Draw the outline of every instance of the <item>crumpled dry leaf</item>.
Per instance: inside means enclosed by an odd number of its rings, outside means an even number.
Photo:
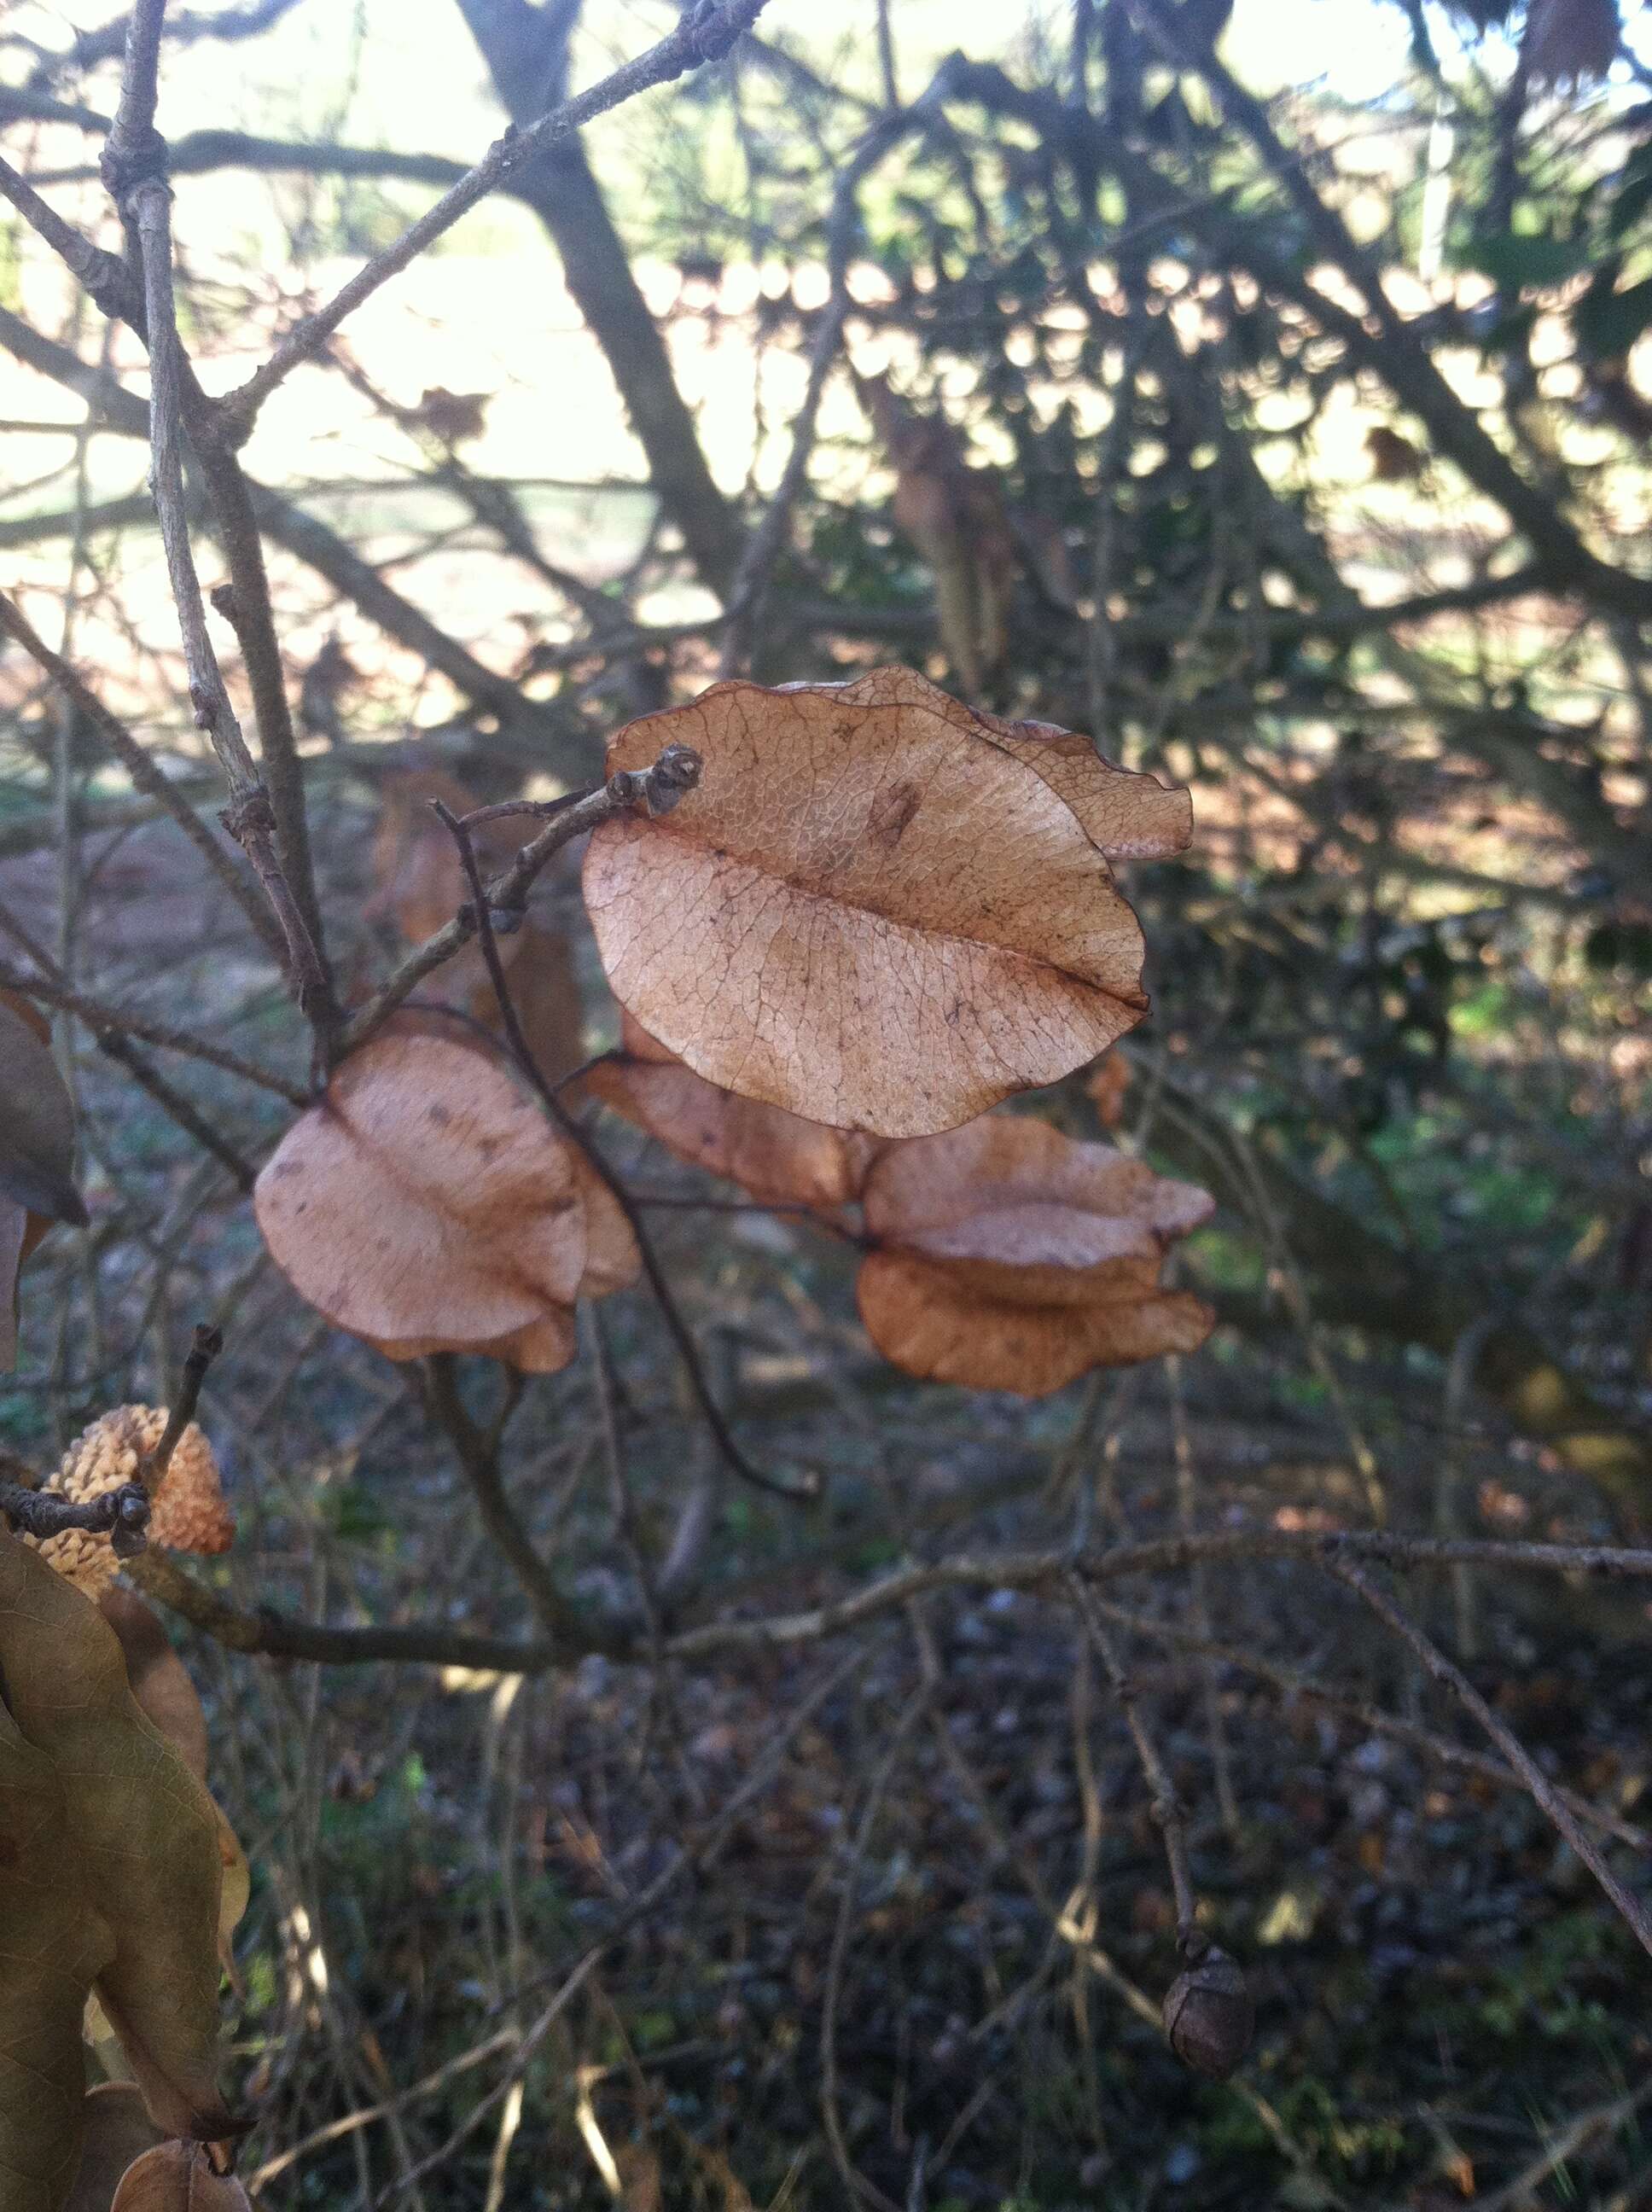
[[[136,2083],[108,2081],[88,2091],[84,2102],[84,2134],[79,2166],[63,2212],[108,2212],[124,2173],[134,2161],[165,2139],[150,2118]]]
[[[218,2142],[235,2131],[216,2085],[219,2030],[219,1825],[212,1802],[170,1744],[137,1709],[116,1633],[92,1604],[21,1543],[0,1539],[0,1668],[12,1717],[27,1741],[52,1762],[64,1793],[66,1857],[111,1919],[116,1950],[94,1970],[98,1996],[156,2123],[170,2133]]]
[[[1008,620],[1019,551],[998,480],[991,472],[969,466],[962,437],[943,417],[920,416],[895,396],[882,376],[860,380],[861,393],[896,474],[894,519],[934,572],[938,626],[948,658],[965,689],[977,692],[1002,662],[1008,642]]]
[[[687,1163],[735,1182],[763,1204],[832,1208],[855,1200],[877,1146],[865,1137],[809,1121],[762,1102],[743,1098],[703,1079],[651,1037],[630,1016],[623,1014],[623,1049],[597,1062],[583,1079],[583,1088]]]
[[[364,915],[388,915],[408,943],[416,946],[449,921],[470,895],[452,837],[431,810],[436,799],[462,817],[480,802],[459,780],[442,770],[414,770],[387,780],[370,864],[375,890],[363,908]],[[531,915],[519,927],[496,939],[513,1006],[534,1059],[547,1079],[555,1082],[583,1059],[583,1005],[572,947],[565,933]],[[500,1007],[481,947],[474,939],[421,984],[419,996],[463,1011],[496,1035],[503,1029]],[[535,825],[519,817],[479,823],[471,835],[483,881],[507,867]]]
[[[1159,1272],[1169,1244],[1210,1217],[1214,1201],[1197,1188],[1160,1176],[1145,1164],[1101,1145],[1077,1143],[1040,1121],[1013,1115],[987,1117],[946,1134],[889,1147],[873,1165],[863,1195],[868,1231],[878,1244],[859,1269],[856,1291],[862,1318],[878,1351],[904,1370],[929,1379],[1042,1397],[1096,1365],[1120,1365],[1199,1347],[1213,1322],[1209,1308],[1193,1296],[1160,1288]]]
[[[203,2144],[174,2141],[164,2143],[144,2154],[125,2172],[108,2212],[251,2212],[250,2198],[235,2176],[217,2174]]]
[[[258,1178],[254,1212],[271,1255],[301,1294],[333,1322],[399,1360],[443,1350],[485,1352],[533,1373],[568,1365],[576,1348],[573,1310],[576,1297],[604,1296],[635,1279],[641,1260],[623,1214],[576,1146],[558,1136],[506,1066],[479,1047],[455,1039],[434,1020],[402,1017],[352,1055],[336,1073],[323,1100],[297,1120]]]
[[[8,2212],[61,2212],[81,2158],[85,2115],[81,2019],[93,1977],[113,1959],[114,1938],[90,1869],[80,1852],[62,1776],[52,1756],[30,1741],[8,1707],[0,1702],[0,2202]],[[8,1662],[13,1644],[31,1633],[30,1623],[0,1619],[0,1656]],[[0,1534],[0,1553],[21,1551],[13,1540]]]
[[[585,890],[603,963],[617,998],[652,1035],[710,1082],[808,1119],[884,1136],[918,1136],[955,1126],[1013,1092],[1053,1082],[1107,1047],[1145,1012],[1140,929],[1097,853],[1132,848],[1133,815],[1139,814],[1140,849],[1163,850],[1186,823],[1186,796],[1108,768],[1081,738],[1072,750],[1044,726],[1014,726],[970,713],[907,671],[884,670],[848,685],[719,684],[691,706],[644,718],[616,735],[609,769],[645,769],[673,740],[692,744],[706,763],[699,785],[665,818],[617,815],[593,833],[585,864]]]
[[[191,1422],[179,1438],[161,1484],[153,1494],[149,1539],[167,1548],[213,1556],[228,1550],[235,1534],[213,1447],[197,1424]],[[45,1487],[82,1503],[141,1479],[142,1462],[158,1445],[166,1428],[167,1409],[137,1405],[117,1407],[92,1422],[70,1445]],[[120,1566],[109,1534],[71,1529],[48,1540],[25,1537],[58,1573],[94,1598],[112,1583]]]
[[[217,1936],[222,1870],[217,1816],[208,1794],[135,1702],[118,1640],[95,1606],[15,1539],[0,1538],[0,1673],[11,1716],[26,1742],[51,1761],[63,1788],[67,1846],[57,1871],[80,1874],[94,1897],[111,1901],[114,1951],[95,1967],[95,1990],[155,2121],[169,2133],[218,2141],[237,2132],[216,2087],[218,2019]]]
[[[72,1180],[75,1143],[73,1104],[51,1053],[47,1025],[31,1004],[9,991],[0,991],[0,1195],[51,1221],[64,1220],[84,1226],[89,1216]]]

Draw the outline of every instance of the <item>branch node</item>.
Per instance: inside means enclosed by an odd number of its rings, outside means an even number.
[[[160,186],[171,198],[168,182],[168,150],[165,138],[151,124],[134,129],[128,124],[109,134],[98,163],[100,177],[112,200],[124,215],[135,212],[131,204],[144,186]]]

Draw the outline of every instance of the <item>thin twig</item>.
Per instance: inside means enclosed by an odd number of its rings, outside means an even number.
[[[210,636],[191,544],[182,468],[180,432],[183,356],[175,323],[168,189],[160,179],[144,178],[129,197],[142,255],[150,360],[151,487],[183,643],[194,718],[208,736],[228,781],[231,803],[222,819],[259,874],[285,939],[289,971],[301,1006],[319,1011],[331,1002],[327,977],[287,878],[278,848],[276,815],[235,715]]]
[[[542,1072],[521,1026],[495,935],[489,890],[484,888],[470,832],[463,821],[438,800],[434,810],[454,839],[471,892],[470,908],[476,916],[481,946],[499,1008],[505,1037],[518,1066],[536,1091],[561,1133],[578,1148],[620,1208],[636,1243],[641,1264],[707,1425],[729,1469],[749,1485],[795,1504],[818,1494],[818,1480],[807,1474],[797,1487],[778,1482],[752,1465],[740,1449],[709,1388],[699,1352],[664,1274],[643,1218],[628,1188]],[[570,812],[550,825],[544,836],[550,837],[572,817]],[[699,774],[698,756],[691,756],[693,781]],[[625,781],[623,772],[610,780],[609,790]],[[658,775],[667,757],[664,755],[649,776]]]
[[[532,882],[553,857],[568,843],[615,816],[641,804],[661,811],[673,792],[679,795],[698,779],[701,758],[689,747],[671,744],[646,773],[622,772],[562,807],[537,837],[521,848],[510,866],[487,884],[481,903],[473,896],[453,919],[410,953],[380,990],[349,1018],[337,1036],[335,1052],[339,1058],[364,1043],[430,973],[451,958],[478,933],[478,916],[482,910],[520,913]]]
[[[326,305],[304,319],[280,342],[268,361],[225,404],[243,436],[270,393],[300,364],[313,358],[349,314],[389,278],[402,270],[489,192],[588,122],[647,88],[665,83],[726,53],[761,14],[767,0],[724,0],[720,6],[702,0],[685,10],[678,27],[648,50],[522,131],[508,131],[471,169],[398,238],[356,271]]]
[[[70,665],[39,637],[14,600],[0,592],[0,631],[23,647],[81,715],[106,741],[126,772],[134,787],[172,816],[277,960],[286,957],[282,936],[255,891],[197,813],[155,763],[151,755]]]
[[[1198,1901],[1191,1875],[1185,1814],[1164,1759],[1142,1712],[1134,1686],[1083,1581],[1076,1575],[1069,1577],[1069,1587],[1090,1642],[1101,1659],[1116,1695],[1149,1789],[1151,1813],[1162,1835],[1175,1902],[1178,1942],[1187,1956],[1201,1943],[1197,1925]]]
[[[427,1401],[434,1418],[451,1439],[489,1537],[508,1563],[543,1632],[558,1645],[578,1647],[584,1631],[580,1614],[561,1591],[506,1491],[499,1463],[502,1423],[484,1432],[472,1420],[458,1391],[457,1362],[452,1353],[436,1353],[421,1363]],[[503,1409],[507,1416],[516,1398],[511,1393]]]
[[[197,1323],[191,1346],[163,1431],[153,1450],[140,1459],[138,1473],[144,1489],[152,1498],[165,1477],[179,1441],[195,1416],[205,1376],[215,1359],[222,1353],[224,1340],[222,1331],[212,1324]]]
[[[838,1637],[934,1590],[1044,1589],[1062,1585],[1076,1572],[1089,1584],[1183,1570],[1194,1559],[1295,1559],[1327,1567],[1345,1558],[1444,1570],[1456,1563],[1547,1573],[1582,1573],[1652,1582],[1652,1549],[1405,1538],[1389,1532],[1359,1531],[1331,1537],[1312,1533],[1257,1530],[1214,1532],[1124,1543],[1075,1559],[1071,1547],[964,1555],[893,1571],[841,1599],[793,1613],[707,1622],[675,1631],[662,1644],[663,1656],[695,1664],[707,1664],[730,1653],[791,1648]],[[567,1660],[568,1650],[546,1639],[496,1638],[435,1626],[340,1626],[236,1607],[170,1559],[145,1587],[215,1639],[232,1649],[329,1665],[392,1661],[538,1674]],[[642,1656],[632,1627],[590,1619],[582,1623],[578,1650],[621,1659]]]
[[[1652,1923],[1643,1903],[1621,1883],[1565,1800],[1461,1670],[1350,1559],[1333,1557],[1324,1562],[1327,1571],[1353,1591],[1412,1651],[1430,1679],[1451,1692],[1485,1732],[1549,1820],[1594,1876],[1649,1956],[1652,1956]]]

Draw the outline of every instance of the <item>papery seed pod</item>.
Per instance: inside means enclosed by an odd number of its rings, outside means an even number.
[[[1243,1971],[1230,1955],[1213,1945],[1189,1964],[1171,1986],[1163,2002],[1163,2016],[1168,2040],[1178,2057],[1193,2071],[1212,2080],[1226,2080],[1236,2071],[1248,2052],[1254,2029],[1254,2004]]]
[[[179,1438],[154,1499],[147,1528],[148,1539],[170,1548],[209,1554],[227,1551],[235,1532],[211,1445],[198,1426],[191,1422]],[[70,1445],[46,1488],[81,1504],[139,1480],[140,1462],[160,1442],[167,1421],[165,1409],[136,1405],[117,1407],[92,1422]],[[137,1547],[125,1539],[129,1532],[119,1526],[112,1533],[71,1530],[46,1540],[27,1539],[58,1572],[94,1599],[114,1580],[122,1559]]]

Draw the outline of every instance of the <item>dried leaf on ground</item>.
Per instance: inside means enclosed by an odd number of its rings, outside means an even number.
[[[610,747],[610,769],[645,768],[673,740],[695,746],[706,763],[699,786],[666,817],[616,817],[593,834],[585,865],[585,895],[615,994],[648,1031],[710,1082],[809,1119],[885,1136],[917,1136],[955,1126],[1013,1092],[1054,1081],[1105,1048],[1143,1015],[1141,932],[1058,781],[1078,765],[1036,732],[1023,741],[898,669],[845,686],[719,684],[692,706],[648,717],[619,732]],[[1119,778],[1140,792],[1157,848],[1164,791],[1150,779]],[[1091,751],[1084,780],[1112,775]]]
[[[166,2142],[144,2154],[123,2176],[109,2212],[251,2212],[251,2203],[243,2186],[233,2174],[222,2175],[215,2171],[209,2154],[202,2144],[185,2142]]]
[[[79,2166],[64,2212],[109,2212],[117,2189],[128,2167],[165,2138],[150,2118],[136,2083],[109,2081],[88,2091],[83,2102],[84,2133]]]
[[[859,1268],[856,1292],[863,1320],[878,1351],[908,1373],[965,1386],[1043,1396],[1095,1366],[1126,1364],[1199,1346],[1212,1325],[1210,1310],[1195,1297],[1160,1288],[1159,1273],[1169,1243],[1207,1219],[1214,1206],[1208,1194],[1102,1145],[1079,1144],[1029,1117],[991,1116],[941,1136],[887,1148],[872,1168],[864,1193],[867,1229],[878,1244]]]
[[[584,1078],[584,1088],[616,1112],[656,1139],[677,1158],[738,1184],[762,1203],[829,1208],[853,1201],[876,1149],[872,1140],[722,1090],[697,1075],[625,1015],[622,1050],[598,1061]]]
[[[8,2212],[59,2212],[69,2195],[81,2155],[85,2113],[81,2020],[93,1978],[112,1959],[115,1942],[88,1868],[79,1850],[64,1781],[52,1756],[30,1741],[5,1704],[0,1704],[0,2202]],[[30,1632],[27,1622],[0,1619],[0,1658],[8,1662],[13,1642]],[[0,1552],[20,1553],[14,1540],[0,1534]]]
[[[234,1522],[223,1494],[221,1474],[210,1443],[197,1424],[191,1422],[179,1437],[153,1498],[149,1538],[167,1548],[213,1556],[227,1551],[234,1539]],[[167,1425],[167,1409],[135,1405],[116,1407],[91,1423],[70,1445],[46,1486],[81,1504],[145,1477],[145,1462],[159,1444]],[[56,1571],[94,1598],[112,1583],[120,1566],[109,1534],[71,1529],[37,1543],[41,1554]]]
[[[254,1196],[256,1216],[272,1255],[301,1294],[333,1322],[400,1360],[445,1350],[486,1352],[534,1373],[568,1365],[576,1348],[572,1310],[578,1296],[602,1296],[635,1279],[639,1256],[622,1212],[576,1147],[556,1133],[507,1068],[481,1048],[453,1039],[434,1021],[405,1018],[388,1027],[339,1068],[324,1099],[295,1122],[259,1176]]]
[[[89,1217],[73,1181],[75,1130],[73,1103],[52,1056],[46,1024],[31,1003],[9,992],[0,990],[0,1195],[51,1221],[61,1220],[83,1225]]]
[[[27,1744],[50,1760],[62,1785],[67,1848],[58,1871],[80,1875],[94,1897],[111,1902],[114,1951],[96,1967],[96,1991],[155,2120],[170,2133],[217,2141],[236,2131],[217,2092],[218,2009],[217,1939],[222,1870],[217,1816],[210,1797],[178,1753],[142,1712],[129,1686],[121,1644],[97,1607],[22,1543],[0,1539],[0,1668],[10,1714]]]

